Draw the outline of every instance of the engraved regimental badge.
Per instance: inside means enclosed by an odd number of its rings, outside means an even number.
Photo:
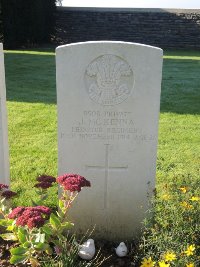
[[[129,97],[133,87],[133,72],[131,68],[127,62],[123,59],[115,55],[107,54],[108,55],[103,55],[93,60],[88,66],[85,73],[85,77],[86,85],[88,92],[90,98],[94,101],[102,105],[113,105],[118,104],[122,102]]]

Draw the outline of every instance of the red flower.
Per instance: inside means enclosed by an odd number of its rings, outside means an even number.
[[[4,184],[0,184],[0,191],[4,189],[8,189],[9,187],[9,186]]]
[[[23,212],[21,216],[22,216],[28,220],[30,218],[37,217],[42,215],[40,211],[35,210],[34,207],[27,207]]]
[[[53,183],[56,182],[56,178],[52,176],[49,176],[45,174],[39,176],[35,179],[39,182],[49,183]]]
[[[43,226],[45,222],[45,219],[43,217],[39,216],[34,216],[36,217],[30,218],[28,219],[27,226],[31,229],[35,227],[38,228]]]
[[[25,226],[27,223],[27,218],[23,216],[21,216],[17,218],[16,223],[17,226]]]
[[[12,210],[12,211],[8,216],[9,219],[14,219],[18,217],[22,214],[25,209],[24,207],[18,207]]]
[[[84,178],[84,177],[77,174],[66,174],[62,176],[60,176],[57,178],[57,182],[65,189],[63,190],[69,190],[71,192],[76,192],[74,191],[80,192],[82,187],[89,187],[91,186],[89,181]]]
[[[58,246],[55,246],[54,249],[55,249],[55,253],[58,255],[61,255],[62,253],[62,248]]]
[[[41,182],[36,184],[33,186],[37,188],[46,189],[52,187],[52,183],[48,182]]]
[[[13,210],[8,216],[8,218],[13,219],[17,219],[16,221],[16,225],[20,226],[24,226],[26,225],[31,229],[35,227],[39,228],[40,227],[44,225],[46,219],[48,219],[51,212],[51,211],[48,207],[42,206],[37,206],[35,207],[18,207]]]
[[[45,206],[35,206],[37,207],[33,207],[35,211],[38,211],[46,215],[50,215],[52,211],[51,210],[51,209]]]
[[[7,198],[5,199],[9,199],[17,195],[17,193],[9,190],[5,190],[7,191],[2,192],[1,196]]]
[[[64,183],[63,184],[64,190],[69,190],[71,192],[75,192],[75,191],[79,192],[81,191],[81,187],[79,183],[77,183],[76,179],[72,178],[69,178],[68,181],[67,181]]]

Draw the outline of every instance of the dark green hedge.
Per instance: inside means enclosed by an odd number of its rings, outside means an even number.
[[[1,4],[1,0],[0,1],[0,42],[3,42],[3,31],[2,18],[2,11]]]
[[[51,34],[53,34],[55,22],[56,0],[1,0],[2,4],[3,25],[4,45],[5,48],[17,48],[25,46],[30,46],[38,44],[45,43],[50,41]]]

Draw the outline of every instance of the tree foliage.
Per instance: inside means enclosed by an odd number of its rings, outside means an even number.
[[[4,47],[9,48],[16,48],[49,42],[52,34],[54,30],[55,22],[56,0],[1,0],[2,9],[3,25]]]
[[[3,33],[2,20],[2,13],[1,0],[0,2],[0,42],[2,42],[3,38]]]

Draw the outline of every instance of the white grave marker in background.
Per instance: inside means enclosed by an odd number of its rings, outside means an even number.
[[[0,183],[9,184],[9,166],[8,145],[8,137],[7,124],[6,103],[6,93],[5,80],[4,63],[3,46],[4,45],[0,44]]]
[[[84,189],[79,195],[75,204],[72,208],[70,214],[78,230],[84,233],[88,229],[92,229],[96,224],[96,235],[108,239],[130,239],[137,234],[141,227],[141,223],[145,216],[145,212],[148,207],[148,195],[152,194],[155,184],[156,160],[158,128],[162,66],[162,50],[154,47],[132,43],[103,41],[101,42],[89,42],[73,44],[58,47],[56,51],[57,83],[58,117],[58,150],[59,158],[58,162],[59,174],[70,173],[78,173],[91,181],[91,188]]]

